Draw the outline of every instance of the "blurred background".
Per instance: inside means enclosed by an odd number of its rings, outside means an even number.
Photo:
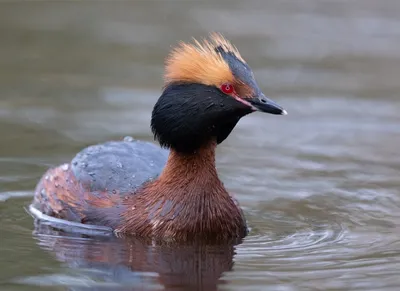
[[[178,290],[400,290],[400,154],[400,2],[395,0],[250,0],[192,1],[188,0],[94,1],[10,1],[0,1],[0,290],[31,290],[46,288],[50,290],[151,290],[160,288]],[[45,235],[35,235],[33,220],[24,210],[31,200],[35,184],[47,168],[70,160],[79,150],[88,145],[126,136],[153,141],[149,126],[152,106],[160,95],[164,58],[178,41],[207,36],[210,31],[220,31],[236,45],[253,70],[264,93],[288,110],[288,116],[254,114],[244,118],[218,150],[218,170],[226,186],[239,200],[249,221],[251,233],[243,242],[227,252],[219,250],[185,251],[185,255],[165,256],[172,251],[148,247],[145,252],[161,255],[165,263],[162,270],[150,267],[142,272],[119,275],[114,266],[126,266],[124,260],[133,248],[114,242],[77,238],[58,239],[62,234],[49,232]],[[207,261],[209,265],[186,272],[169,267],[179,259],[195,266],[206,256],[217,259]],[[222,265],[219,256],[223,253],[229,264]],[[93,272],[93,261],[103,264]],[[212,269],[215,276],[207,276],[207,269]],[[84,258],[84,267],[76,260]]]

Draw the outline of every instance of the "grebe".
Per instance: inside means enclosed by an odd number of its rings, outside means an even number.
[[[244,237],[247,233],[246,219],[236,200],[230,196],[218,176],[215,164],[215,152],[217,145],[225,140],[242,117],[256,111],[280,115],[285,115],[286,111],[263,94],[256,82],[253,73],[236,48],[220,34],[214,33],[207,39],[179,44],[170,54],[166,61],[164,89],[152,111],[151,130],[162,147],[147,142],[134,140],[112,141],[85,148],[73,158],[71,162],[48,170],[43,176],[36,187],[32,207],[47,215],[79,223],[110,227],[118,234],[185,240],[198,237],[217,239]]]

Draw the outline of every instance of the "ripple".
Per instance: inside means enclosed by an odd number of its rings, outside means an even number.
[[[237,248],[237,258],[239,261],[244,260],[251,260],[254,258],[266,258],[270,260],[274,258],[282,260],[287,259],[291,260],[306,255],[312,255],[317,253],[322,254],[324,250],[328,249],[343,242],[349,233],[349,230],[344,223],[338,223],[334,221],[321,223],[310,222],[309,224],[287,217],[283,219],[271,216],[268,221],[269,229],[257,229],[258,233],[252,234],[246,238],[245,242]],[[264,261],[259,261],[261,265],[265,263]]]
[[[0,202],[3,202],[9,199],[16,198],[20,198],[29,197],[33,195],[33,192],[31,191],[8,191],[6,192],[0,192]]]
[[[36,219],[35,223],[37,228],[36,232],[40,232],[42,230],[47,228],[47,226],[73,233],[77,233],[82,234],[93,236],[113,236],[113,230],[109,227],[93,225],[79,223],[65,220],[49,216],[41,212],[32,205],[30,205],[27,211],[30,214]]]
[[[346,195],[337,193],[336,197],[320,195],[297,200],[281,199],[272,200],[268,206],[262,209],[262,213],[250,213],[248,217],[253,229],[242,245],[238,246],[236,250],[235,276],[226,273],[226,279],[235,285],[242,285],[245,291],[245,281],[250,279],[253,285],[268,286],[265,290],[278,290],[274,287],[278,286],[284,290],[312,289],[319,285],[320,290],[334,289],[341,290],[389,290],[394,286],[398,286],[398,277],[395,273],[400,267],[400,240],[398,235],[400,227],[394,220],[394,216],[381,216],[379,222],[370,220],[368,213],[362,215],[363,211],[371,213],[371,206],[364,209],[360,201],[362,197],[355,199],[345,199]]]
[[[132,273],[129,281],[121,283],[122,282],[110,282],[94,280],[82,274],[75,273],[70,275],[62,274],[57,274],[38,276],[34,276],[17,279],[13,281],[18,284],[30,285],[34,285],[44,287],[58,286],[73,287],[79,287],[88,288],[89,285],[91,289],[92,288],[99,288],[109,290],[109,289],[116,290],[121,289],[124,287],[131,287],[135,286],[138,287],[142,287],[144,283],[143,280],[143,276],[138,276]],[[145,282],[148,289],[146,290],[162,290],[159,286],[150,282]],[[146,274],[147,277],[150,278],[155,275],[150,274]]]

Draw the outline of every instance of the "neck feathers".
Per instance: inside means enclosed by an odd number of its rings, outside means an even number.
[[[214,140],[204,147],[190,154],[181,153],[171,150],[166,166],[158,179],[158,186],[162,188],[157,191],[162,192],[170,188],[171,192],[170,195],[181,195],[183,191],[186,197],[193,194],[199,194],[210,195],[214,194],[219,195],[228,195],[226,191],[218,177],[215,164],[215,156],[216,142]],[[176,191],[176,189],[180,189],[180,191]]]
[[[246,233],[246,226],[242,213],[219,179],[215,166],[215,154],[216,142],[213,142],[191,154],[185,154],[171,151],[167,164],[158,179],[146,185],[127,202],[128,209],[124,214],[127,224],[120,231],[158,237],[169,237],[177,239],[187,239],[199,236],[203,238],[216,238],[243,237]]]

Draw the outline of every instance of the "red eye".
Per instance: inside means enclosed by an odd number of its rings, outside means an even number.
[[[226,84],[222,84],[221,87],[221,91],[225,93],[226,94],[232,94],[234,92],[234,88],[233,85],[232,85],[228,83],[224,83]]]

